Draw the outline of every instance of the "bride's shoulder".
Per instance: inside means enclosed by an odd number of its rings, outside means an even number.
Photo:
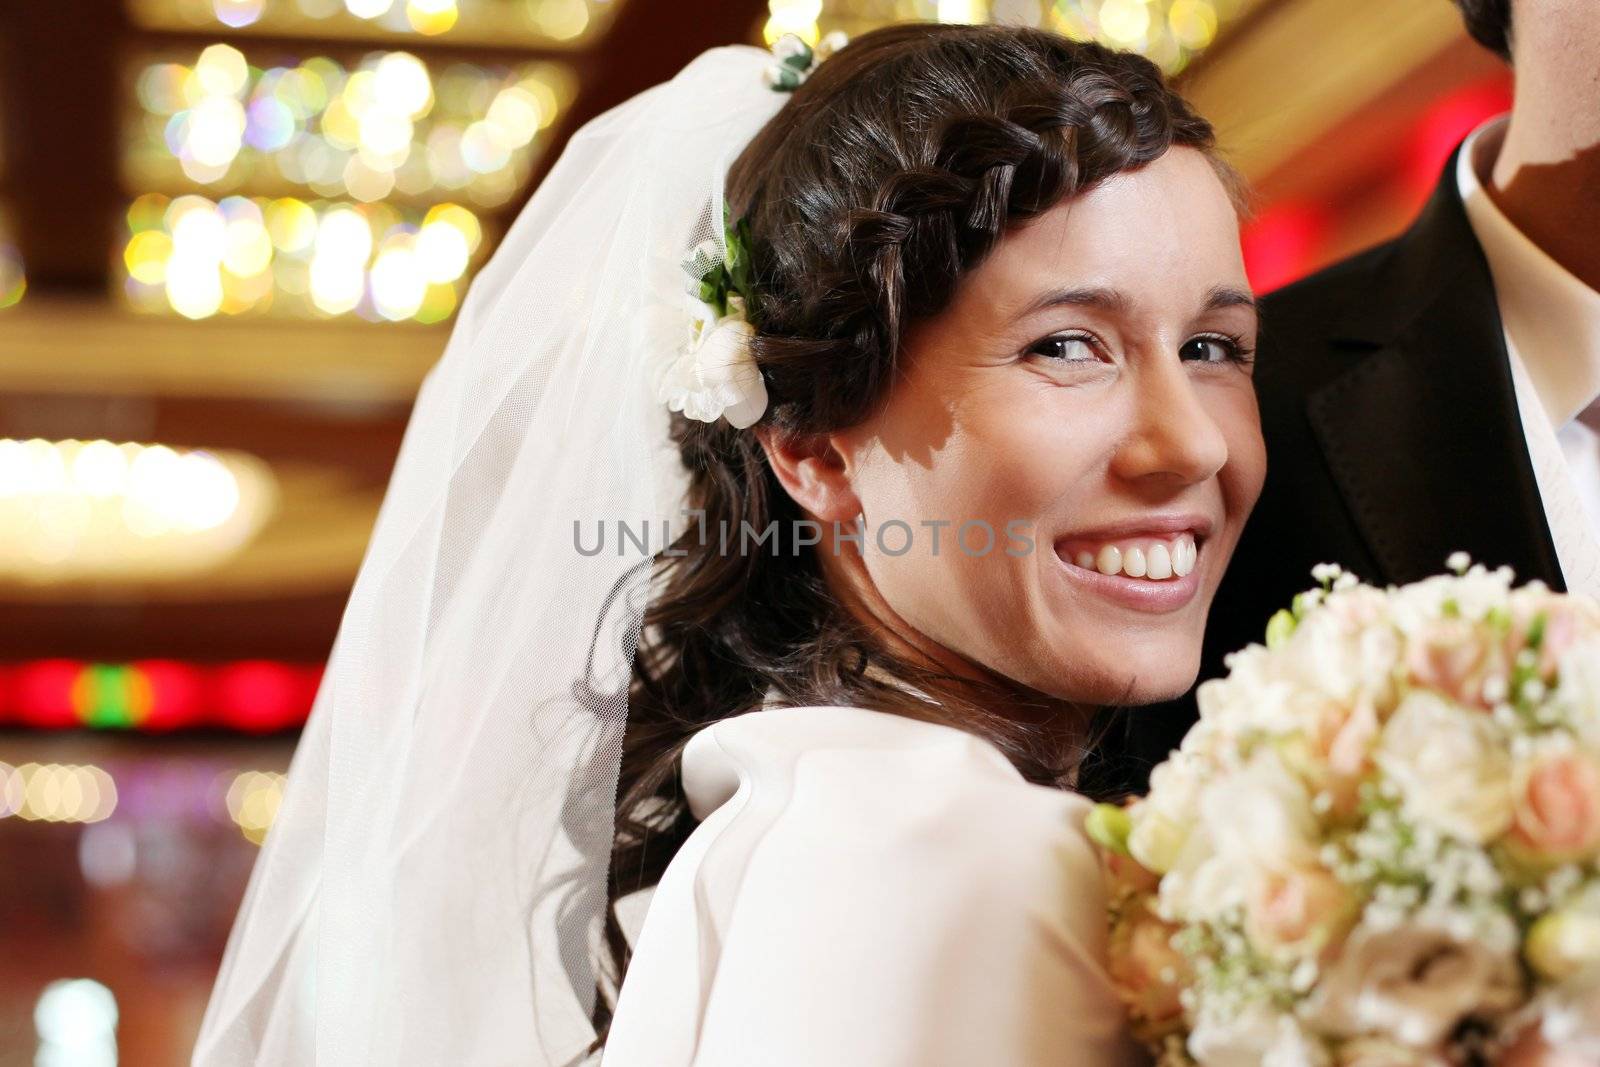
[[[1078,794],[1029,782],[990,741],[956,727],[860,707],[809,706],[755,710],[708,726],[692,737],[683,755],[683,783],[690,810],[701,821],[758,823],[792,848],[804,848],[819,862],[917,865],[928,875],[945,868],[951,878],[992,881],[1003,871],[1013,885],[1066,877],[1080,880],[1097,876],[1098,864],[1081,826],[1091,805]]]

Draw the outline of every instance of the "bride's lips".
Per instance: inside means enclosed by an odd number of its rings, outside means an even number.
[[[1202,515],[1145,515],[1123,522],[1063,535],[1054,541],[1054,550],[1064,576],[1073,585],[1133,610],[1159,614],[1180,610],[1194,600],[1201,586],[1199,559],[1213,523]]]

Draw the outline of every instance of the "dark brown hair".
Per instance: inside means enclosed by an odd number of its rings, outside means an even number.
[[[1461,11],[1468,32],[1475,40],[1509,62],[1511,58],[1510,41],[1512,22],[1510,0],[1453,0]]]
[[[1151,61],[1020,27],[911,24],[866,33],[820,66],[735,161],[726,184],[731,210],[749,219],[759,303],[756,355],[770,399],[760,424],[781,435],[819,435],[858,424],[882,401],[894,378],[907,326],[946,307],[960,281],[1010,229],[1109,176],[1153,161],[1176,144],[1212,153],[1212,128],[1169,88]],[[862,705],[955,725],[992,741],[1031,782],[1070,786],[1078,756],[1070,728],[1028,725],[1027,705],[1042,698],[997,683],[993,691],[893,657],[840,603],[824,580],[815,551],[785,542],[802,513],[775,478],[754,431],[676,417],[673,433],[691,480],[689,508],[703,510],[705,529],[765,529],[776,519],[779,539],[754,551],[725,552],[693,527],[660,558],[633,665],[608,901],[655,883],[696,823],[681,798],[678,759],[689,737],[712,722],[758,708],[770,691],[782,705]],[[607,908],[606,940],[619,984],[629,952],[614,913]],[[885,674],[939,698],[935,708],[878,679]],[[604,1042],[611,1013],[602,996],[596,1007],[597,1045]]]

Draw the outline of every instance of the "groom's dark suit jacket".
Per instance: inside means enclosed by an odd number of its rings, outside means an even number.
[[[1267,619],[1313,582],[1309,570],[1320,561],[1337,562],[1371,583],[1406,583],[1443,571],[1449,554],[1461,549],[1487,565],[1511,564],[1520,580],[1539,578],[1558,590],[1564,588],[1521,427],[1491,274],[1459,199],[1453,155],[1421,215],[1402,236],[1264,298],[1255,375],[1269,465],[1265,488],[1211,612],[1201,679],[1221,674],[1224,653],[1262,639]],[[1098,770],[1142,788],[1151,763],[1165,756],[1195,719],[1193,696],[1173,705],[1132,709],[1110,728],[1107,745],[1133,754]]]

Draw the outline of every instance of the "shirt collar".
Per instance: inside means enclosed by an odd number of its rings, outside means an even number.
[[[1600,293],[1588,287],[1518,230],[1489,195],[1483,179],[1490,174],[1504,136],[1508,116],[1503,115],[1478,126],[1466,140],[1457,156],[1456,183],[1471,227],[1488,261],[1507,338],[1528,371],[1529,378],[1553,426],[1559,429],[1600,397]]]

